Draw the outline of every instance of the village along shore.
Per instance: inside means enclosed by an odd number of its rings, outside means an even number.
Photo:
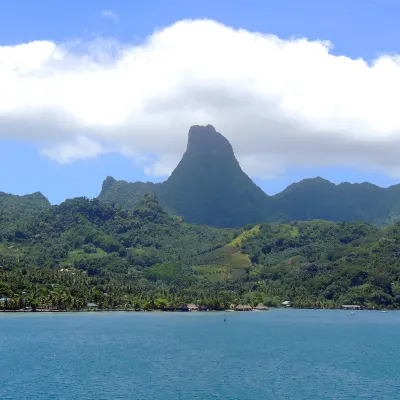
[[[59,309],[55,307],[49,306],[42,308],[25,307],[24,309],[7,309],[4,305],[0,308],[0,312],[9,313],[24,313],[31,312],[42,313],[91,312],[160,312],[164,313],[179,312],[251,312],[268,311],[271,309],[300,309],[343,310],[353,311],[356,310],[381,310],[376,308],[369,308],[358,305],[343,305],[340,307],[325,309],[326,308],[308,307],[297,307],[292,305],[290,301],[285,301],[278,307],[268,307],[261,303],[255,306],[252,306],[248,304],[232,304],[229,308],[221,309],[211,309],[201,305],[191,304],[183,304],[176,308],[172,309],[152,309],[122,308],[101,308],[97,303],[88,303],[83,309]]]

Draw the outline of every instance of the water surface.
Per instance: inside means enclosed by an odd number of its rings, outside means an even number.
[[[237,400],[294,399],[314,400],[329,399],[400,399],[400,312],[383,313],[370,311],[359,311],[353,316],[344,311],[300,310],[274,310],[269,312],[227,313],[227,322],[223,321],[223,313],[104,313],[0,314],[0,400],[51,399],[113,400],[118,399],[174,400],[219,399]]]

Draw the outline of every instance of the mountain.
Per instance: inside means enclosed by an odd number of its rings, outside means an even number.
[[[161,185],[160,200],[168,208],[183,216],[185,220],[191,223],[222,227],[240,226],[249,223],[264,220],[267,214],[274,215],[277,211],[269,197],[243,172],[235,156],[231,145],[227,139],[210,125],[205,126],[194,126],[190,128],[187,149],[178,165],[166,182]]]
[[[144,193],[155,193],[159,198],[161,203],[166,209],[183,217],[186,222],[197,224],[204,224],[216,227],[233,227],[255,222],[266,220],[269,215],[278,218],[278,209],[275,202],[260,189],[242,170],[235,156],[231,145],[228,140],[211,125],[205,126],[192,126],[189,131],[187,149],[178,165],[172,173],[168,180],[160,184],[145,183],[141,182],[131,183],[116,180],[110,177],[105,180],[99,199],[106,203],[114,203],[126,208],[132,207]]]
[[[273,196],[268,196],[243,172],[235,156],[231,145],[227,139],[210,125],[205,126],[194,126],[190,127],[187,149],[178,165],[166,182],[157,184],[140,182],[130,183],[109,177],[104,181],[99,200],[106,203],[115,204],[130,209],[146,193],[153,193],[157,195],[162,205],[169,211],[181,216],[188,222],[196,224],[205,224],[216,227],[234,227],[256,222],[288,221],[321,219],[333,221],[365,221],[381,226],[396,222],[400,217],[400,185],[383,188],[366,182],[359,184],[343,183],[336,185],[320,177],[300,181],[291,185],[281,192]]]

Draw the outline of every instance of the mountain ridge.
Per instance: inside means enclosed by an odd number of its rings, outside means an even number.
[[[211,125],[202,126],[194,125],[189,129],[187,149],[178,165],[167,180],[161,183],[117,181],[109,177],[98,198],[107,203],[115,203],[130,209],[145,192],[157,194],[162,205],[169,211],[181,215],[188,223],[205,224],[216,227],[234,227],[257,222],[285,222],[297,220],[306,220],[321,219],[333,221],[365,221],[381,226],[396,222],[400,216],[400,184],[383,188],[368,182],[356,183],[344,182],[337,184],[321,177],[309,178],[293,183],[279,193],[269,196],[250,179],[242,170],[229,141]]]
[[[145,194],[155,194],[162,205],[168,212],[182,217],[186,222],[217,227],[237,227],[258,222],[283,222],[321,219],[331,221],[365,221],[381,227],[396,222],[400,219],[400,183],[385,188],[368,182],[355,183],[343,182],[336,184],[319,176],[292,183],[279,193],[270,196],[257,186],[241,168],[230,142],[211,125],[194,125],[189,130],[186,150],[177,166],[168,179],[162,183],[144,182],[130,182],[107,176],[103,183],[100,194],[97,198],[104,203],[132,210]],[[18,196],[0,192],[0,213],[22,214],[28,211],[39,211],[50,207],[50,203],[39,191],[30,195]]]

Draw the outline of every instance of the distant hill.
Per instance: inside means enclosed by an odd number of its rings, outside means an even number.
[[[132,183],[121,180],[122,181],[117,181],[112,177],[108,176],[103,183],[101,193],[98,199],[104,203],[115,204],[127,209],[132,209],[141,198],[146,194],[155,194],[159,192],[160,184],[156,184],[151,182],[136,182]]]
[[[206,126],[192,126],[189,131],[188,146],[180,162],[167,181],[157,184],[151,183],[118,181],[110,177],[104,181],[99,200],[105,203],[114,204],[130,209],[146,193],[153,193],[157,195],[162,205],[169,211],[181,216],[188,222],[196,224],[204,224],[216,227],[235,227],[257,222],[282,222],[319,219],[334,221],[365,221],[381,226],[396,222],[400,216],[400,184],[385,189],[366,182],[359,184],[344,183],[337,185],[318,177],[304,180],[293,184],[275,196],[267,196],[242,170],[227,139],[210,125]]]
[[[281,192],[273,197],[287,219],[291,221],[321,219],[333,221],[366,221],[380,226],[397,222],[400,216],[400,185],[395,185],[388,188],[382,188],[367,182],[359,184],[343,183],[336,185],[324,179],[318,177],[311,179],[306,179],[291,185]]]
[[[52,206],[51,205],[47,198],[39,192],[22,196],[13,195],[2,192],[0,192],[0,238],[15,237],[23,237],[28,222],[32,217],[32,216],[48,209]]]
[[[13,195],[8,193],[0,192],[0,213],[4,211],[14,213],[22,213],[22,214],[45,210],[51,206],[49,201],[44,195],[39,192],[22,196]]]

